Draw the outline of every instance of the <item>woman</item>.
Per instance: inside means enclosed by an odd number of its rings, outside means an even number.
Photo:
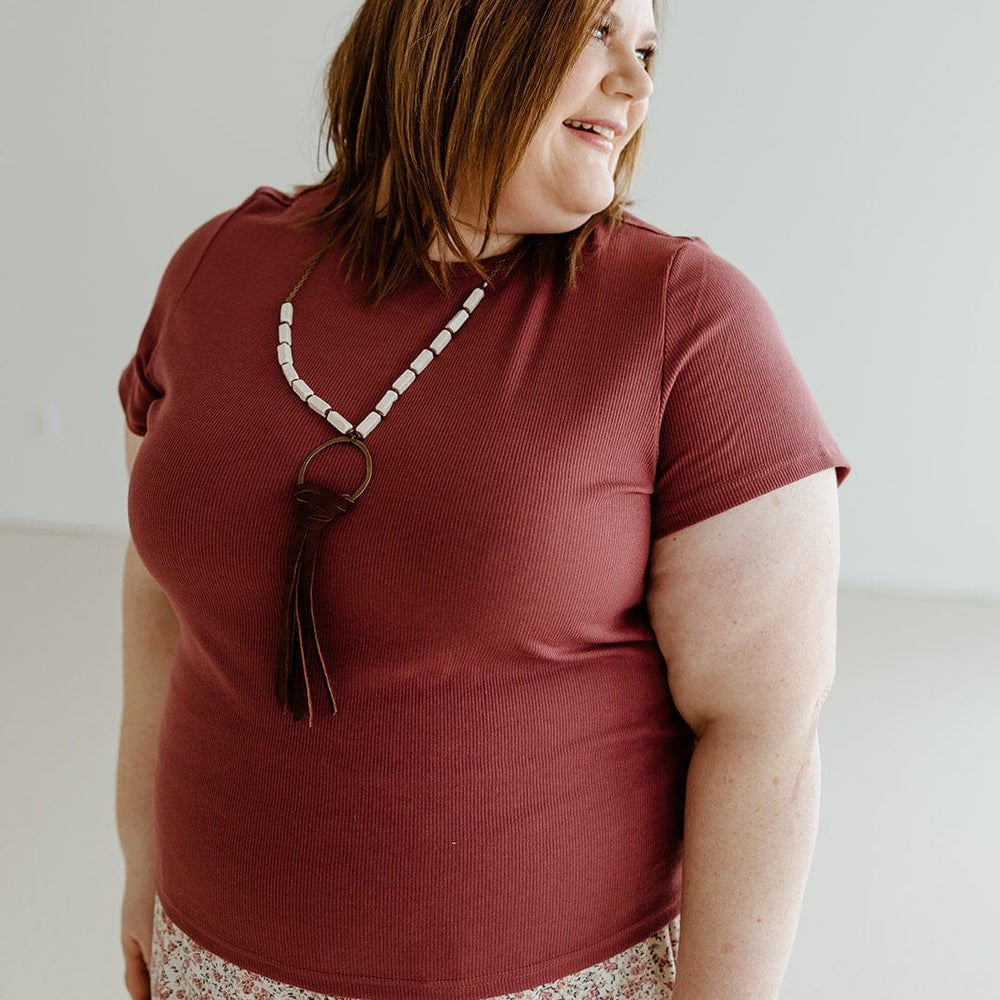
[[[833,675],[838,552],[836,486],[848,472],[757,288],[698,238],[670,236],[623,212],[649,98],[657,22],[650,1],[367,0],[331,63],[327,88],[335,165],[325,180],[287,195],[266,186],[193,232],[170,261],[120,392],[127,419],[132,536],[125,571],[125,694],[119,772],[119,830],[127,865],[122,934],[130,996],[267,997],[427,1000],[776,997],[790,951],[815,832],[819,782],[818,712]],[[683,845],[684,950],[678,949]]]

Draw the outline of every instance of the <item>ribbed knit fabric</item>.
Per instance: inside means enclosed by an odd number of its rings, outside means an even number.
[[[317,684],[314,726],[281,713],[273,693],[294,476],[308,450],[336,433],[289,390],[275,357],[278,309],[326,234],[288,226],[325,204],[330,190],[319,185],[293,198],[266,187],[194,231],[169,262],[120,393],[129,427],[146,436],[132,474],[128,512],[137,551],[172,600],[182,628],[164,713],[155,785],[157,892],[170,919],[201,945],[246,969],[317,992],[383,1000],[474,1000],[529,988],[608,958],[660,929],[679,911],[684,784],[694,739],[670,698],[666,669],[644,607],[650,541],[825,468],[848,469],[755,286],[700,239],[670,236],[632,217],[587,263],[578,290],[567,295],[516,272],[489,293],[472,318],[367,438],[375,471],[368,491],[328,531],[319,557],[315,614],[340,711],[329,716]],[[316,391],[357,424],[478,282],[469,268],[455,264],[450,295],[420,278],[378,308],[364,307],[331,250],[295,299],[295,367]],[[331,449],[311,464],[310,478],[341,490],[353,489],[363,468],[356,449]]]

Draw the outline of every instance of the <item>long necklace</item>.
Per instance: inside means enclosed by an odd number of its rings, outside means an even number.
[[[297,720],[308,714],[310,727],[313,719],[313,704],[309,681],[310,666],[322,676],[332,713],[337,712],[328,666],[318,640],[313,603],[313,584],[321,533],[334,519],[350,510],[371,482],[373,463],[364,439],[385,417],[394,403],[443,350],[483,299],[488,281],[475,288],[444,327],[397,378],[366,417],[354,426],[311,388],[294,367],[292,349],[293,300],[331,243],[326,243],[280,307],[277,354],[279,365],[292,391],[317,414],[340,433],[316,446],[302,462],[293,488],[294,520],[286,579],[286,598],[275,690],[279,704]],[[344,443],[362,451],[366,468],[360,485],[351,493],[338,493],[326,487],[304,480],[307,469],[313,459],[327,448]]]

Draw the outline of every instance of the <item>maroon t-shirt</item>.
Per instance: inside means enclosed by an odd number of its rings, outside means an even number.
[[[700,239],[669,235],[631,216],[586,264],[575,292],[515,272],[489,292],[473,316],[367,437],[375,474],[357,506],[328,529],[320,552],[315,589],[316,618],[340,711],[329,715],[319,693],[312,727],[280,711],[274,692],[294,478],[307,452],[336,433],[289,389],[275,356],[279,309],[326,233],[290,227],[326,203],[330,188],[318,185],[292,198],[266,186],[196,230],[171,258],[120,392],[130,429],[146,436],[131,477],[128,514],[137,551],[172,601],[182,627],[164,713],[155,783],[156,886],[169,918],[206,948],[252,971],[317,992],[386,1000],[471,1000],[529,988],[589,966],[647,937],[679,912],[684,785],[694,738],[669,696],[667,668],[649,623],[644,597],[651,541],[825,468],[848,469],[756,286]],[[479,283],[469,267],[455,264],[448,295],[421,277],[382,305],[366,308],[331,250],[295,297],[294,360],[300,376],[356,425]],[[361,456],[351,448],[327,451],[311,465],[309,478],[349,492],[362,472]]]

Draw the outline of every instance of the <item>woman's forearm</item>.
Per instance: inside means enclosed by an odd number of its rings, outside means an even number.
[[[687,781],[680,944],[673,1000],[777,1000],[793,944],[817,831],[820,795],[820,755],[815,720],[798,738],[785,735],[772,739],[720,722],[709,726],[696,744]]]
[[[123,698],[116,790],[116,815],[119,838],[127,868],[151,868],[153,853],[153,780],[159,731],[169,675],[176,647],[178,628],[176,616],[166,596],[147,572],[130,544],[126,553],[123,577]]]

